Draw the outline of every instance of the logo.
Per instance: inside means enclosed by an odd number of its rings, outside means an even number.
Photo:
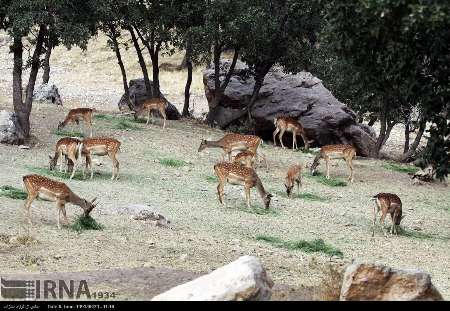
[[[7,280],[1,277],[1,297],[5,299],[35,300],[42,299],[91,299],[91,295],[86,280],[75,281],[71,279],[68,283],[63,280]]]

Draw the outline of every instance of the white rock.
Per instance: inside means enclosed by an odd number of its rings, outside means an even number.
[[[250,256],[244,256],[231,263],[216,270],[211,273],[176,287],[166,292],[154,297],[151,301],[226,301],[249,300],[267,300],[271,297],[273,282],[267,275],[265,270],[257,258]]]

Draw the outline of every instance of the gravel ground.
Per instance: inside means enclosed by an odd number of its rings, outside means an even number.
[[[89,199],[99,197],[101,203],[91,215],[105,226],[104,230],[78,233],[65,229],[57,230],[54,204],[38,201],[34,202],[33,214],[34,226],[29,230],[23,214],[23,202],[0,197],[0,237],[32,236],[36,241],[25,244],[0,242],[1,274],[73,272],[114,269],[155,268],[207,273],[244,255],[258,256],[276,283],[296,288],[320,285],[324,265],[332,263],[340,264],[355,261],[382,263],[398,268],[420,268],[430,273],[436,286],[446,298],[450,299],[450,195],[449,188],[441,183],[413,187],[407,174],[392,171],[383,167],[384,162],[373,160],[356,160],[354,184],[338,188],[326,186],[304,174],[304,191],[322,197],[322,202],[299,199],[287,199],[284,195],[283,179],[288,166],[295,163],[311,164],[313,155],[263,145],[263,151],[269,160],[269,171],[259,167],[258,172],[267,190],[274,194],[271,213],[259,215],[246,208],[243,190],[232,185],[225,188],[226,206],[221,206],[217,199],[213,165],[222,157],[219,150],[196,152],[202,138],[220,138],[224,133],[191,121],[168,121],[166,131],[155,125],[138,124],[139,130],[115,130],[109,120],[95,120],[94,135],[116,137],[123,143],[119,157],[121,170],[119,181],[110,181],[111,165],[107,158],[101,159],[105,165],[96,168],[97,173],[93,180],[66,181],[73,191]],[[62,51],[55,53],[54,77],[68,105],[63,110],[43,104],[39,112],[33,107],[32,128],[37,143],[31,150],[22,150],[14,146],[0,145],[0,184],[22,188],[22,176],[33,172],[33,168],[47,168],[49,155],[59,137],[52,133],[69,108],[79,103],[86,106],[94,105],[106,113],[113,110],[121,92],[119,72],[114,69],[96,72],[94,64],[99,59],[112,59],[108,50],[93,60],[89,58],[85,65],[70,66],[71,56],[79,52],[70,51],[64,59]],[[371,238],[372,206],[371,196],[379,192],[395,192],[403,199],[405,217],[401,225],[414,235],[384,238],[380,230]],[[289,240],[321,238],[343,252],[344,259],[331,258],[321,253],[310,253],[280,249],[255,239],[257,235],[269,235]],[[117,214],[117,208],[129,204],[150,204],[172,221],[172,228],[157,227]],[[9,73],[0,75],[0,109],[11,109],[11,77]],[[344,179],[348,173],[345,163],[335,160],[331,175]],[[0,50],[0,69],[3,73],[11,68],[10,57],[2,46]],[[185,165],[175,168],[162,165],[159,160],[164,158],[185,161]],[[67,210],[71,222],[80,212],[80,208],[69,205]],[[262,202],[253,189],[251,202],[254,209],[262,207]],[[134,299],[134,295],[128,291],[123,298]],[[180,88],[173,98],[183,98]],[[200,97],[202,89],[194,88],[194,93]],[[64,67],[74,70],[69,73]]]

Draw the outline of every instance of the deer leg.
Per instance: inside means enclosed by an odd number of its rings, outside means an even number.
[[[219,197],[219,201],[222,205],[226,205],[224,203],[224,181],[220,179],[219,178],[219,183],[217,187],[218,197]]]
[[[292,149],[295,150],[296,148],[296,136],[295,132],[292,132],[293,136],[293,145]]]
[[[306,151],[307,150],[309,150],[309,143],[304,133],[302,133],[300,134],[304,143]]]
[[[325,159],[326,163],[326,179],[330,179],[330,160],[327,156]]]
[[[60,219],[60,215],[64,207],[65,203],[61,201],[57,200],[59,201],[56,201],[57,213],[56,217],[58,230],[59,229],[61,229]]]
[[[162,116],[164,121],[163,122],[163,129],[165,129],[166,121],[166,117],[165,110],[166,109],[162,108],[160,110],[161,117]]]
[[[246,200],[247,207],[249,208],[251,207],[250,204],[250,186],[249,188],[246,184],[245,188]]]
[[[72,173],[70,177],[70,180],[74,178],[73,177],[75,176],[76,171],[78,167],[78,162],[76,158],[75,157],[71,157],[71,155],[69,158],[73,163],[74,164]]]
[[[152,111],[148,110],[147,120],[146,124],[147,126],[150,122],[150,116],[151,112]]]
[[[92,122],[89,122],[90,134],[91,139],[93,136]]]
[[[283,138],[285,131],[284,129],[281,129],[281,133],[279,135],[279,139],[281,143],[283,149],[285,149],[285,147],[283,143]]]
[[[380,219],[380,224],[381,222],[382,227],[385,237],[387,237],[387,231],[385,229],[385,221],[386,213],[382,212],[382,215]]]
[[[118,179],[119,166],[119,162],[116,157],[116,154],[112,152],[109,152],[108,154],[112,161],[113,165],[113,169],[112,176],[111,180]]]
[[[277,144],[276,140],[276,136],[279,132],[279,128],[277,127],[275,131],[273,132],[273,136],[274,146],[278,145]]]
[[[35,200],[38,195],[38,193],[29,193],[26,200],[24,207],[26,211],[27,215],[27,221],[30,226],[32,226],[31,211],[31,203]]]
[[[350,169],[350,177],[349,175],[348,179],[352,184],[354,180],[353,175],[353,171],[354,169],[353,164],[351,159],[347,160],[346,159],[347,164]]]
[[[69,220],[68,220],[65,208],[65,207],[64,203],[61,207],[61,209],[64,219],[64,223],[65,225],[69,225]]]

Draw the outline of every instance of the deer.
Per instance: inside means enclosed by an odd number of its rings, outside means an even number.
[[[298,148],[297,141],[297,137],[299,134],[302,138],[307,151],[309,148],[309,142],[306,135],[305,131],[301,123],[299,123],[296,119],[288,117],[279,117],[274,119],[274,124],[276,128],[273,134],[273,140],[276,147],[276,143],[277,144],[276,140],[276,136],[279,132],[279,138],[282,148],[285,149],[283,142],[283,136],[285,132],[291,132],[293,136],[293,142],[292,149],[294,150]]]
[[[49,163],[49,169],[52,171],[56,167],[58,159],[60,158],[60,172],[64,171],[63,170],[63,164],[68,161],[71,160],[74,166],[70,177],[70,181],[75,176],[76,170],[78,166],[78,159],[81,159],[84,149],[84,145],[82,141],[76,138],[66,137],[59,140],[56,145],[54,156],[49,155],[50,160]],[[83,168],[83,179],[85,176],[85,171]],[[67,164],[65,171],[67,174],[68,164]],[[63,154],[65,158],[63,160]],[[89,161],[87,159],[86,163]]]
[[[299,196],[300,188],[301,187],[302,187],[301,175],[303,169],[301,165],[293,165],[288,168],[287,174],[285,178],[285,185],[287,196],[290,197],[295,183],[297,186],[297,193]]]
[[[81,128],[80,121],[83,121],[85,125],[89,126],[90,130],[90,137],[92,137],[92,122],[93,114],[97,110],[93,108],[77,108],[75,109],[71,109],[67,115],[63,122],[59,122],[57,129],[60,130],[66,126],[70,123],[75,123],[80,126],[80,130],[81,132]]]
[[[90,178],[93,179],[93,168],[91,158],[92,155],[103,156],[108,156],[112,161],[113,168],[112,169],[112,176],[111,180],[118,179],[119,167],[119,162],[117,159],[117,154],[120,150],[121,142],[116,139],[112,138],[102,137],[97,137],[95,138],[87,138],[83,140],[83,147],[86,151],[87,157],[86,166],[90,167],[91,174]]]
[[[233,162],[245,166],[249,168],[254,168],[255,160],[255,155],[253,152],[246,150],[248,151],[243,151],[239,153],[234,157]]]
[[[232,161],[231,156],[233,151],[249,151],[256,155],[254,157],[258,158],[257,148],[262,144],[262,140],[258,136],[237,134],[233,133],[227,134],[219,140],[215,141],[210,141],[203,139],[199,147],[198,152],[200,152],[208,148],[219,148],[223,149],[224,153],[222,156],[222,161],[226,160],[225,159],[225,155],[228,155],[228,159],[230,162]],[[261,155],[265,163],[267,169],[268,167],[266,157],[261,153]]]
[[[381,211],[380,223],[383,229],[384,235],[387,236],[387,233],[384,227],[385,219],[387,213],[391,215],[392,225],[390,231],[391,235],[394,234],[398,234],[397,227],[400,223],[404,216],[402,216],[402,203],[400,198],[396,194],[388,193],[379,193],[372,198],[376,203],[373,210],[373,223],[372,238],[375,234],[376,218],[377,214]]]
[[[159,112],[163,118],[164,122],[163,123],[163,129],[165,129],[166,121],[166,115],[165,111],[167,107],[167,105],[166,101],[161,98],[152,98],[144,101],[142,105],[138,108],[134,114],[135,121],[142,113],[148,112],[147,113],[147,120],[146,124],[148,125],[150,121],[150,117],[153,111],[159,111]]]
[[[349,145],[345,145],[341,144],[342,145],[328,145],[321,147],[319,154],[315,158],[310,168],[311,174],[314,175],[319,164],[321,159],[325,159],[326,165],[326,178],[330,180],[330,160],[333,159],[341,159],[341,158],[345,160],[350,170],[350,175],[348,178],[349,181],[352,182],[354,181],[353,174],[354,169],[353,164],[353,159],[356,155],[356,150],[353,146]]]
[[[264,203],[265,208],[268,209],[269,208],[272,195],[265,190],[262,183],[255,170],[251,168],[245,167],[239,164],[227,162],[221,162],[214,165],[214,170],[219,182],[217,189],[218,194],[220,203],[224,206],[224,187],[226,183],[244,186],[246,197],[247,208],[250,208],[250,192],[251,188],[256,187],[260,196]]]
[[[46,201],[54,202],[56,203],[57,211],[56,220],[58,229],[61,229],[60,220],[62,212],[64,218],[64,222],[67,226],[69,223],[66,213],[65,206],[68,203],[79,206],[83,209],[83,216],[88,217],[92,211],[98,204],[95,197],[91,202],[82,198],[77,195],[64,183],[53,180],[46,177],[34,174],[35,175],[27,175],[23,177],[23,182],[27,192],[27,198],[24,207],[26,211],[28,224],[32,227],[31,212],[32,202],[38,197]]]

